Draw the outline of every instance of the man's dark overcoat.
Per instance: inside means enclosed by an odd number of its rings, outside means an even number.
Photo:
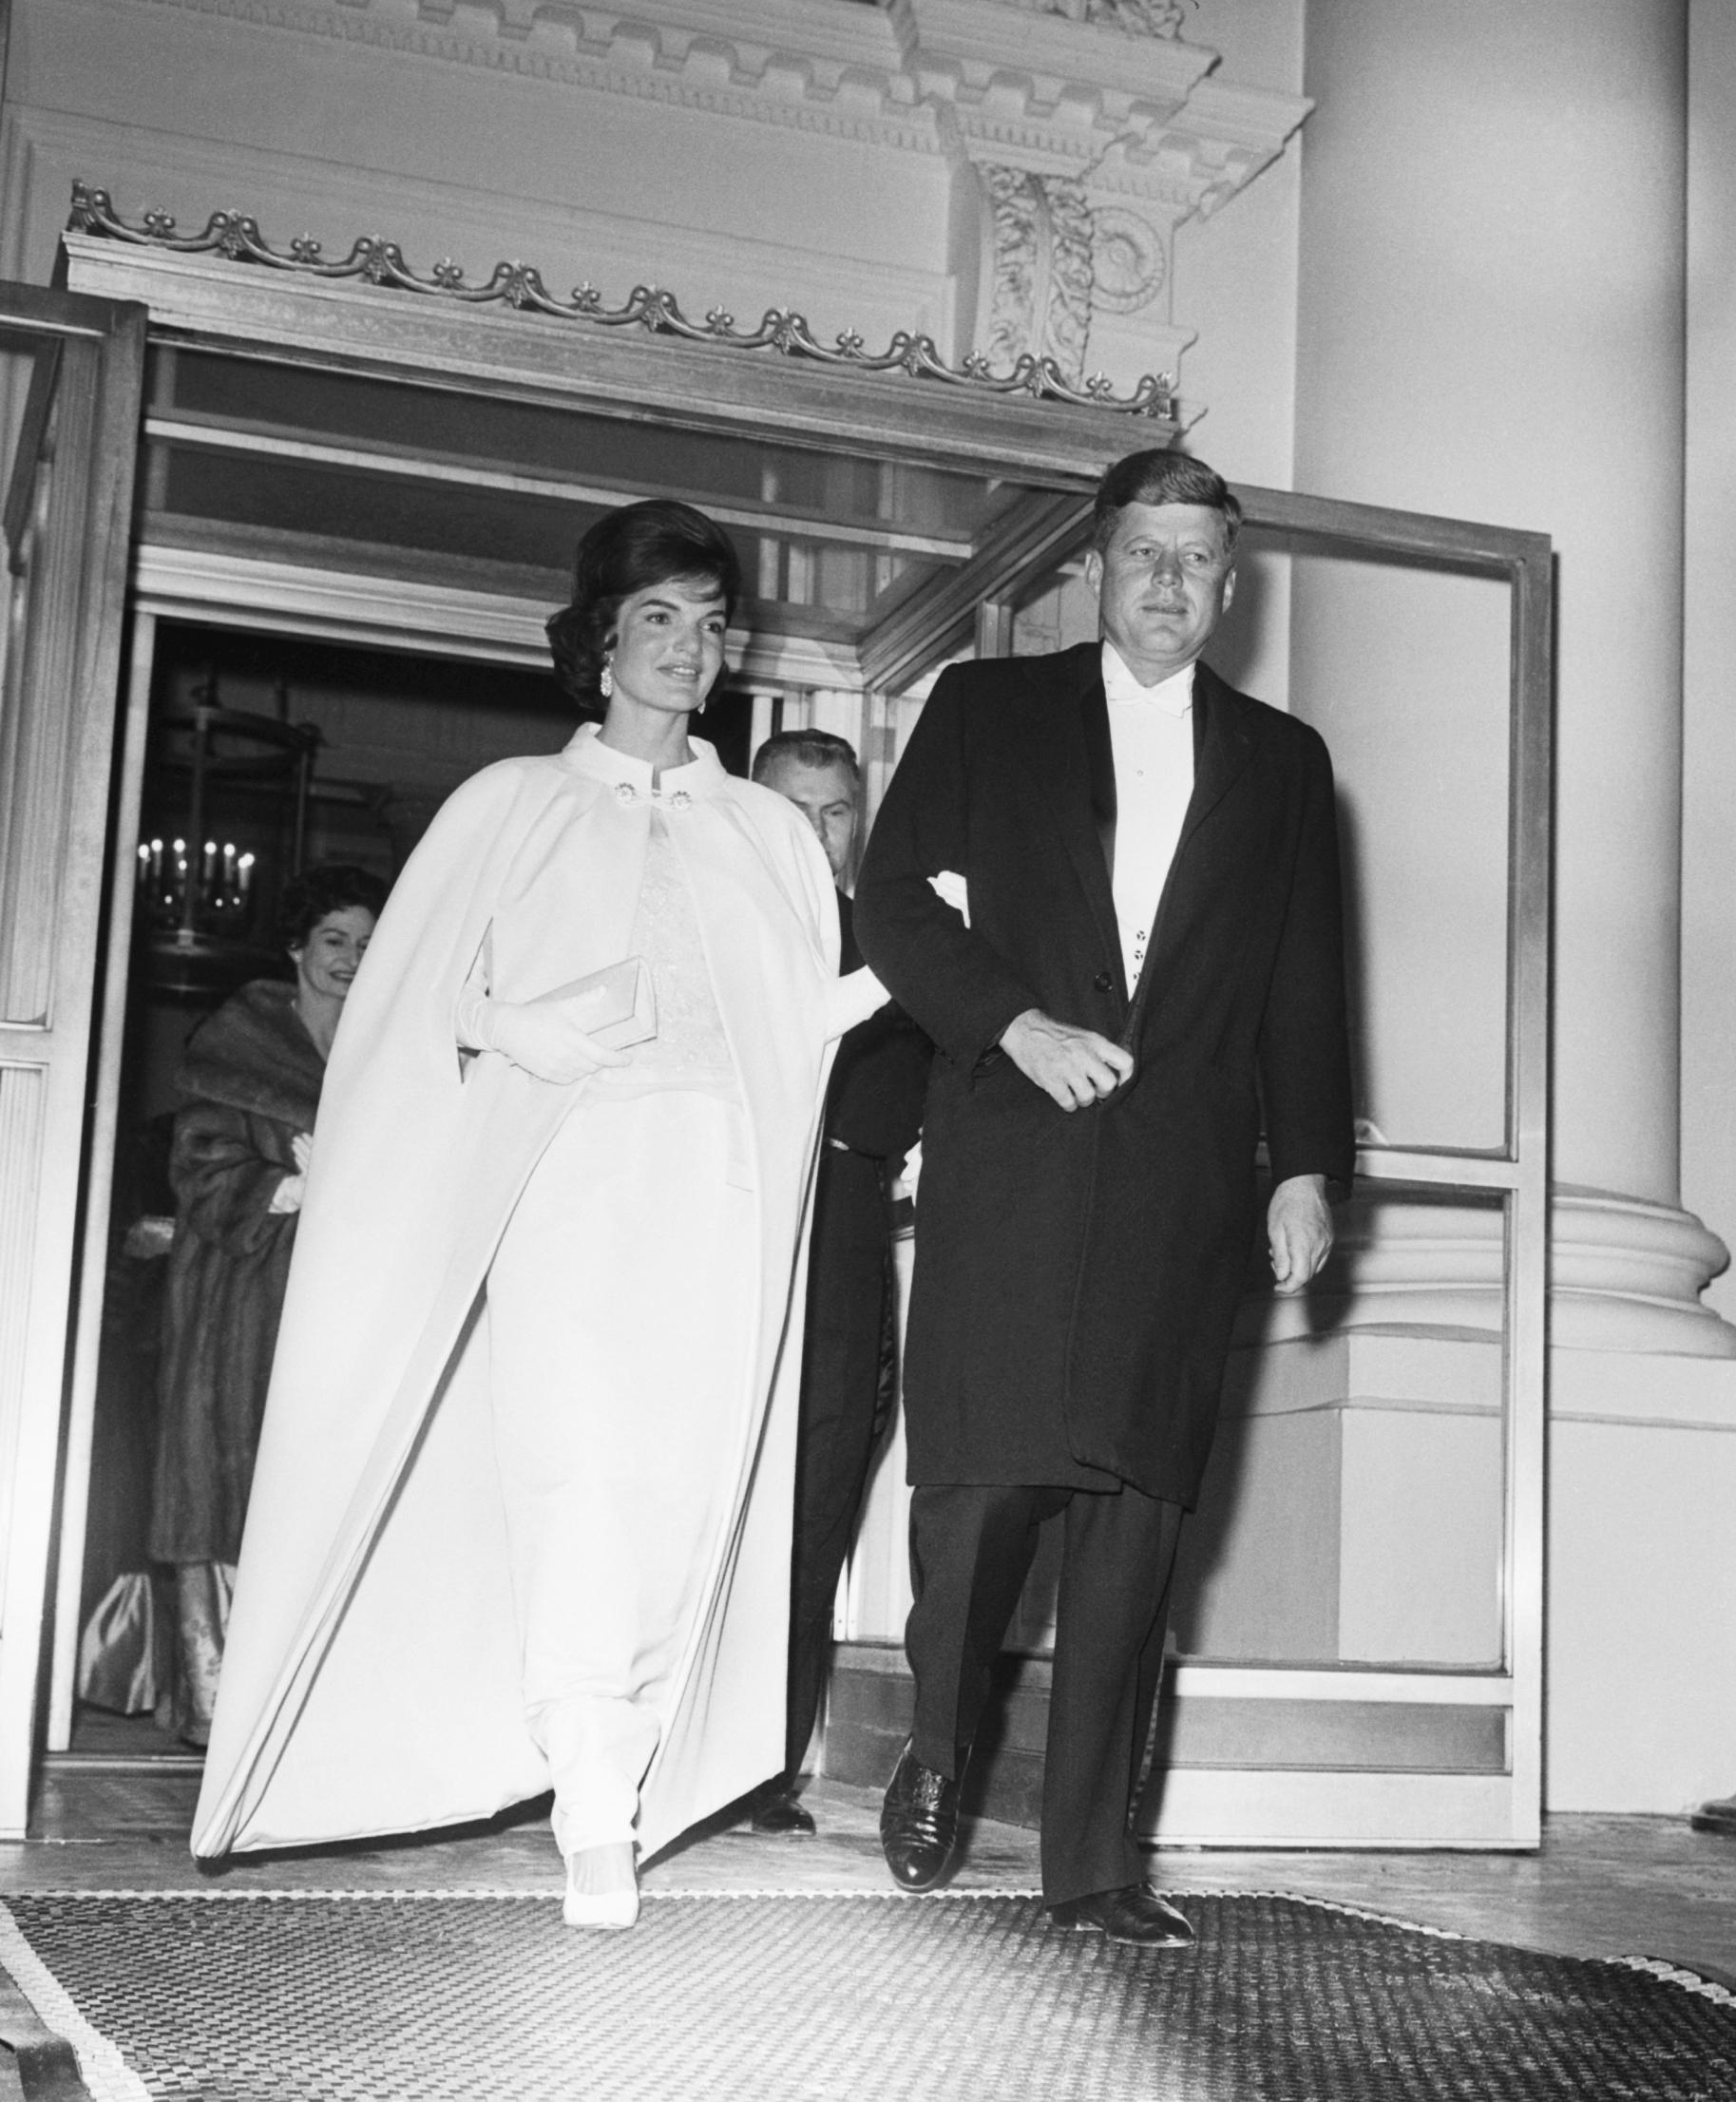
[[[1098,644],[1050,656],[955,666],[937,682],[876,821],[856,892],[856,933],[870,966],[940,1047],[929,1086],[905,1379],[910,1481],[917,1484],[1015,1483],[1106,1488],[1118,1481],[1191,1508],[1211,1448],[1230,1333],[1256,1228],[1255,1154],[1264,1114],[1273,1176],[1350,1177],[1353,1151],[1333,781],[1325,745],[1303,722],[1235,692],[1201,664],[1194,682],[1194,786],[1135,998],[1130,1005],[1111,890],[1116,793]],[[1031,1007],[1128,1044],[1138,1061],[1134,1080],[1107,1103],[1064,1113],[996,1047],[1009,1021]],[[929,885],[943,869],[966,878],[970,927]]]

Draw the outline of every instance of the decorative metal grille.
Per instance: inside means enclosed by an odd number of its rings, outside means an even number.
[[[944,359],[931,336],[900,331],[881,353],[869,353],[861,334],[843,330],[829,346],[817,338],[803,316],[787,308],[769,308],[755,329],[737,329],[734,315],[715,306],[697,323],[683,314],[674,295],[657,286],[637,285],[620,307],[610,308],[596,286],[582,282],[565,299],[549,293],[538,269],[521,261],[499,261],[485,283],[470,283],[457,261],[444,258],[425,277],[410,267],[398,243],[371,236],[358,237],[342,258],[328,258],[320,242],[307,236],[294,239],[286,254],[268,246],[254,217],[233,211],[214,211],[200,233],[181,234],[173,216],[152,209],[134,226],[117,215],[109,193],[78,181],[73,187],[70,230],[183,254],[206,253],[328,281],[353,279],[474,306],[503,304],[512,309],[609,329],[631,328],[733,350],[772,351],[791,357],[865,373],[895,373],[1005,395],[1021,395],[1167,422],[1174,418],[1173,381],[1169,375],[1146,374],[1129,395],[1118,396],[1109,376],[1097,373],[1074,386],[1053,357],[1022,354],[1008,371],[997,373],[985,355],[974,352],[956,366]]]

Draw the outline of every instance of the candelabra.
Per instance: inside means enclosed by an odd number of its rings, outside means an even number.
[[[284,875],[298,870],[304,858],[318,729],[219,706],[214,676],[196,690],[189,707],[165,711],[153,721],[149,755],[155,811],[173,817],[140,842],[137,851],[137,922],[147,940],[152,980],[165,992],[204,995],[277,960],[257,929],[268,862]],[[279,689],[279,708],[287,709],[287,691]]]

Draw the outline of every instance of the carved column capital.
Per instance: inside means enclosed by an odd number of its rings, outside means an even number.
[[[1082,381],[1092,310],[1094,273],[1092,213],[1079,183],[1067,178],[1002,165],[981,164],[977,172],[982,190],[985,224],[982,279],[977,344],[996,368],[1011,367],[1024,354],[1052,357],[1072,385]]]
[[[1168,286],[1171,224],[1115,201],[1104,201],[1078,177],[980,161],[974,169],[981,189],[982,220],[975,347],[996,370],[1008,370],[1024,354],[1051,358],[1070,384],[1078,386],[1086,379],[1092,323],[1097,315],[1129,315],[1155,303]],[[1164,315],[1148,328],[1153,355],[1173,380],[1175,362],[1192,334],[1171,329]]]

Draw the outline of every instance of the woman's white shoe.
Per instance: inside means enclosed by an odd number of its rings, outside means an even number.
[[[623,1929],[634,1927],[639,1917],[639,1900],[637,1884],[599,1891],[577,1887],[577,1859],[567,1863],[567,1880],[563,1910],[563,1924],[573,1928]]]

